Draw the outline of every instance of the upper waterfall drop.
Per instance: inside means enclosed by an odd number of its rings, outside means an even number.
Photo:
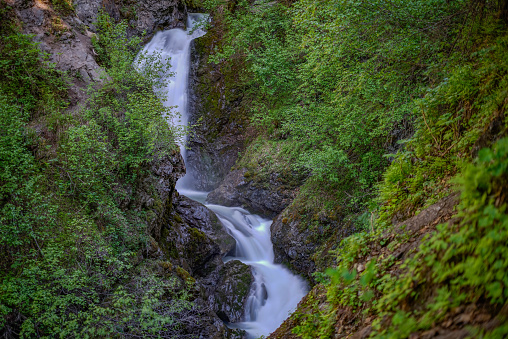
[[[166,70],[166,74],[161,74],[161,78],[165,79],[165,85],[160,90],[164,97],[162,98],[163,102],[166,107],[172,107],[174,112],[179,113],[174,117],[169,117],[168,122],[174,126],[187,127],[189,119],[189,115],[187,107],[188,101],[188,80],[190,64],[190,47],[191,41],[206,34],[206,32],[203,27],[204,22],[209,19],[207,15],[198,13],[189,13],[187,20],[187,30],[178,28],[157,32],[151,40],[143,49],[141,52],[148,56],[156,54],[159,54],[163,63],[168,62],[172,66]],[[185,146],[186,139],[181,141],[180,147],[182,154],[185,160]]]
[[[232,327],[244,329],[250,337],[254,338],[274,332],[296,307],[298,303],[308,291],[308,286],[302,278],[293,274],[284,266],[274,263],[274,254],[270,236],[271,221],[250,213],[239,207],[228,207],[216,205],[205,205],[217,215],[224,226],[236,241],[236,252],[234,257],[225,258],[226,261],[235,259],[239,260],[252,267],[254,279],[245,309],[245,321],[229,325]],[[148,55],[159,53],[164,60],[169,60],[171,66],[167,74],[162,74],[166,83],[162,90],[165,107],[174,107],[181,114],[180,119],[170,118],[167,123],[185,127],[189,122],[188,101],[188,83],[190,64],[190,45],[192,40],[207,33],[199,24],[208,18],[202,14],[189,14],[187,26],[187,31],[178,28],[157,33],[141,52]],[[195,191],[192,182],[192,176],[188,174],[177,182],[177,189],[181,194],[205,204],[207,193]],[[180,144],[182,155],[186,161],[185,140]]]

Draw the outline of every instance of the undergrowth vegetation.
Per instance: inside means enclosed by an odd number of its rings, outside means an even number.
[[[508,277],[506,270],[508,220],[506,215],[507,145],[507,133],[508,77],[507,4],[503,1],[458,0],[412,1],[326,1],[304,0],[284,2],[240,1],[233,6],[225,0],[204,1],[220,21],[225,43],[218,45],[210,61],[218,64],[241,63],[246,70],[241,76],[251,109],[250,116],[260,135],[248,148],[237,165],[248,169],[248,180],[274,172],[291,175],[291,170],[309,175],[293,204],[303,205],[297,211],[303,214],[320,208],[353,218],[361,232],[344,239],[335,251],[337,266],[316,276],[327,288],[327,307],[297,314],[301,322],[293,331],[305,338],[330,338],[337,329],[338,309],[352,311],[357,325],[366,319],[373,319],[373,338],[407,338],[411,333],[428,330],[445,320],[451,310],[463,305],[482,303],[495,314],[508,300]],[[456,221],[440,225],[414,249],[415,254],[402,261],[394,257],[370,258],[362,271],[352,266],[378,246],[385,247],[386,234],[392,231],[392,225],[412,217],[457,189],[461,192]],[[508,329],[503,325],[496,329],[472,328],[471,335],[499,338],[506,336]],[[401,235],[391,245],[398,246],[409,241]],[[313,226],[302,214],[304,228]],[[257,158],[270,160],[256,164]]]
[[[179,152],[176,142],[180,132],[169,127],[163,115],[172,114],[159,100],[153,90],[158,73],[168,67],[155,57],[136,56],[141,40],[137,38],[127,39],[126,23],[114,23],[104,14],[100,14],[97,25],[99,31],[96,45],[104,61],[103,82],[89,85],[86,105],[65,112],[69,76],[57,70],[30,37],[21,33],[10,8],[3,1],[0,10],[1,19],[0,50],[0,216],[0,332],[4,337],[96,337],[178,335],[185,324],[176,320],[195,310],[187,291],[187,283],[162,271],[156,261],[142,258],[153,228],[154,211],[139,202],[139,190],[157,200],[159,194],[150,182],[150,165],[154,159],[169,158]],[[134,62],[144,63],[144,67],[137,69],[133,67]]]
[[[415,332],[427,330],[444,321],[450,312],[463,305],[470,305],[479,302],[488,304],[492,310],[501,308],[508,301],[508,278],[506,271],[508,217],[506,211],[507,202],[505,193],[508,177],[508,138],[503,138],[491,148],[482,149],[477,160],[463,169],[455,178],[461,192],[456,218],[452,222],[439,224],[434,232],[425,236],[414,255],[402,262],[392,255],[375,257],[366,262],[364,271],[359,272],[352,264],[375,251],[376,247],[385,246],[386,230],[380,228],[377,232],[356,234],[342,241],[338,254],[338,266],[326,272],[330,280],[323,282],[327,288],[327,300],[331,305],[321,314],[303,314],[303,322],[294,330],[304,338],[329,337],[334,331],[335,318],[338,308],[348,308],[358,320],[374,316],[372,336],[378,338],[406,338]],[[471,329],[471,335],[493,338],[504,338],[508,333],[508,329],[505,325],[486,333],[484,328]],[[410,240],[402,234],[390,244],[398,246]]]
[[[291,163],[296,170],[309,171],[316,180],[332,184],[342,205],[354,211],[365,207],[373,196],[373,187],[378,181],[389,162],[385,154],[399,148],[395,141],[411,136],[413,122],[417,117],[415,100],[423,95],[428,84],[444,77],[440,63],[460,47],[455,38],[462,22],[469,14],[467,1],[412,1],[406,4],[388,4],[384,1],[352,3],[331,1],[319,2],[309,0],[296,2],[289,6],[283,3],[259,1],[252,5],[247,1],[239,1],[232,11],[222,3],[224,10],[217,12],[228,27],[225,41],[211,58],[211,62],[224,63],[229,59],[242,60],[248,70],[244,75],[248,95],[252,96],[251,120],[273,140],[288,140],[299,156]],[[219,6],[222,1],[208,1],[209,6]]]

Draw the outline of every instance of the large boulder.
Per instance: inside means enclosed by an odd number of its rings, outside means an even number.
[[[220,185],[220,186],[210,193],[207,198],[207,202],[230,206],[244,206],[253,212],[272,217],[278,214],[288,206],[294,198],[295,191],[282,185],[278,179],[278,173],[272,173],[268,183],[257,183],[253,180],[249,180],[245,177],[247,169],[232,170]]]
[[[251,269],[251,267],[237,260],[233,260],[226,263],[219,271],[219,280],[214,295],[214,299],[213,308],[219,317],[224,321],[233,323],[242,321],[245,313],[245,309],[246,301],[249,295],[251,285],[254,280]]]
[[[204,277],[210,274],[222,265],[221,256],[221,251],[219,245],[203,232],[197,228],[184,222],[178,214],[174,214],[168,222],[168,224],[162,227],[161,236],[159,244],[164,255],[176,265],[181,267],[190,273],[193,277]]]
[[[170,209],[167,213],[168,224],[162,228],[162,235],[159,243],[151,247],[157,247],[160,243],[160,250],[156,248],[153,252],[160,253],[162,257],[168,258],[179,271],[185,273],[198,284],[202,294],[201,299],[205,308],[211,306],[211,311],[224,321],[229,322],[236,322],[241,321],[244,314],[245,302],[248,296],[253,279],[250,267],[238,261],[231,261],[224,264],[221,258],[235,248],[236,243],[233,237],[229,235],[224,227],[215,214],[203,205],[186,197],[175,194]],[[225,337],[243,336],[239,331],[226,332]]]
[[[200,203],[184,196],[179,196],[175,205],[175,209],[184,222],[196,228],[202,232],[219,246],[222,256],[224,256],[235,248],[236,242],[234,238],[230,235],[214,213],[206,207]]]
[[[311,258],[317,248],[317,244],[310,241],[312,232],[309,228],[303,227],[298,219],[292,220],[279,216],[272,222],[271,229],[271,238],[273,245],[276,263],[283,263],[287,265],[293,270],[310,278],[316,267],[315,263]]]
[[[336,255],[334,251],[343,239],[356,231],[356,229],[349,219],[346,220],[338,214],[333,216],[329,215],[320,214],[317,219],[311,219],[301,215],[301,211],[298,210],[297,204],[292,204],[274,219],[271,225],[271,238],[275,255],[274,262],[287,265],[293,271],[305,277],[312,284],[316,283],[312,274],[316,271],[321,271],[328,267],[332,266],[335,262]]]

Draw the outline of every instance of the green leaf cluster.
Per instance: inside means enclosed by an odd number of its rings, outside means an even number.
[[[174,115],[171,110],[163,106],[158,96],[158,74],[167,70],[168,65],[157,56],[138,55],[141,39],[127,37],[126,23],[115,23],[104,14],[100,14],[97,24],[99,32],[95,45],[99,46],[104,67],[101,81],[88,86],[86,105],[65,111],[65,99],[68,77],[47,61],[48,56],[41,52],[30,36],[22,35],[10,20],[2,21],[0,69],[5,76],[0,79],[0,325],[1,332],[23,337],[116,337],[128,334],[135,336],[177,336],[186,330],[180,319],[198,313],[187,291],[193,287],[161,269],[156,261],[143,258],[156,212],[162,213],[163,206],[159,193],[151,184],[151,167],[154,161],[177,156],[179,150],[176,141],[183,132],[169,127],[165,117]],[[138,195],[140,190],[154,199],[152,206],[143,205]],[[2,15],[11,13],[2,7]]]
[[[427,70],[441,75],[425,91],[421,98],[413,99],[416,133],[399,143],[404,145],[384,173],[384,180],[378,184],[380,208],[375,231],[359,233],[344,239],[337,250],[337,267],[327,271],[327,300],[331,306],[321,314],[305,317],[294,332],[311,339],[313,332],[325,339],[335,325],[334,320],[339,309],[351,310],[358,319],[374,318],[372,336],[378,338],[407,338],[413,333],[430,329],[446,319],[454,308],[466,304],[484,303],[494,310],[506,304],[508,297],[506,287],[507,221],[505,193],[508,177],[508,139],[495,140],[506,134],[507,77],[506,22],[499,18],[497,2],[487,3],[488,12],[477,12],[476,2],[470,2],[464,11],[470,11],[460,31],[468,33],[455,36],[456,50],[438,59],[436,64]],[[457,217],[453,222],[438,225],[435,231],[421,242],[414,255],[402,261],[391,257],[369,259],[364,271],[359,275],[353,263],[365,260],[369,255],[369,251],[386,245],[385,239],[391,231],[393,217],[398,223],[451,193],[452,183],[461,191]],[[470,328],[471,333],[480,337],[500,338],[506,336],[506,325],[492,330]],[[398,234],[387,247],[403,244],[408,240],[403,234]]]
[[[397,213],[406,216],[410,216],[423,206],[427,206],[435,202],[447,192],[448,180],[484,146],[488,144],[488,138],[496,138],[496,133],[502,134],[506,127],[506,99],[508,82],[507,43],[506,27],[504,22],[493,15],[485,17],[473,17],[465,28],[471,34],[461,39],[457,38],[457,44],[461,44],[466,51],[460,50],[450,56],[443,65],[442,70],[447,75],[441,81],[431,86],[425,93],[424,97],[415,101],[416,110],[419,114],[416,123],[416,133],[410,138],[403,141],[405,148],[396,154],[391,165],[383,175],[384,179],[379,186],[379,201],[382,205],[380,214],[382,223],[386,223]]]
[[[383,154],[398,150],[397,140],[412,135],[414,121],[417,117],[417,99],[423,95],[428,84],[441,78],[440,62],[458,47],[453,40],[467,15],[468,1],[328,1],[300,0],[290,4],[266,1],[240,1],[234,6],[224,2],[206,2],[225,27],[225,40],[209,60],[221,64],[244,62],[245,95],[252,98],[251,121],[272,140],[292,146],[298,155],[292,163],[295,170],[308,171],[314,179],[347,194],[336,194],[343,205],[356,212],[364,208],[372,198],[373,188],[390,162]]]
[[[452,309],[465,304],[473,304],[479,301],[501,306],[508,302],[507,247],[508,224],[507,203],[505,193],[508,182],[508,137],[500,140],[491,148],[482,149],[475,163],[467,165],[455,179],[460,186],[461,196],[456,222],[437,225],[435,231],[424,239],[414,255],[403,261],[398,261],[392,257],[371,259],[360,274],[351,265],[360,258],[365,258],[376,244],[382,245],[387,233],[379,230],[373,233],[359,233],[344,239],[338,251],[338,266],[326,272],[329,278],[323,282],[327,287],[327,300],[330,306],[322,315],[304,316],[302,324],[293,331],[305,338],[325,337],[333,332],[335,315],[338,307],[350,309],[354,312],[374,317],[373,336],[377,338],[406,338],[412,333],[429,329],[441,322]],[[476,331],[486,338],[499,338],[506,334],[506,327],[500,327],[492,332]],[[404,243],[404,235],[399,235],[392,243]],[[395,273],[391,269],[396,262],[401,272]]]

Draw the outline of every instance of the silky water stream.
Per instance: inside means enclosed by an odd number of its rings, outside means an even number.
[[[178,180],[177,189],[179,193],[204,204],[216,214],[227,230],[236,240],[235,257],[225,257],[224,261],[237,259],[251,266],[254,277],[254,282],[247,300],[244,322],[227,325],[231,327],[244,329],[250,337],[257,337],[270,334],[288,317],[308,290],[306,282],[301,278],[293,274],[284,266],[274,263],[274,254],[270,236],[270,226],[272,221],[250,213],[243,208],[206,204],[207,192],[200,192],[192,189],[191,175]],[[182,115],[180,121],[172,121],[168,123],[187,125],[189,113],[187,109],[188,95],[188,82],[190,63],[190,45],[192,40],[207,33],[197,24],[207,18],[202,14],[188,14],[187,31],[180,29],[174,29],[158,32],[144,48],[144,52],[150,54],[157,52],[164,58],[170,58],[171,69],[167,85],[164,89],[164,105],[169,106],[177,106],[176,110]],[[185,148],[181,147],[182,155],[185,160]]]

